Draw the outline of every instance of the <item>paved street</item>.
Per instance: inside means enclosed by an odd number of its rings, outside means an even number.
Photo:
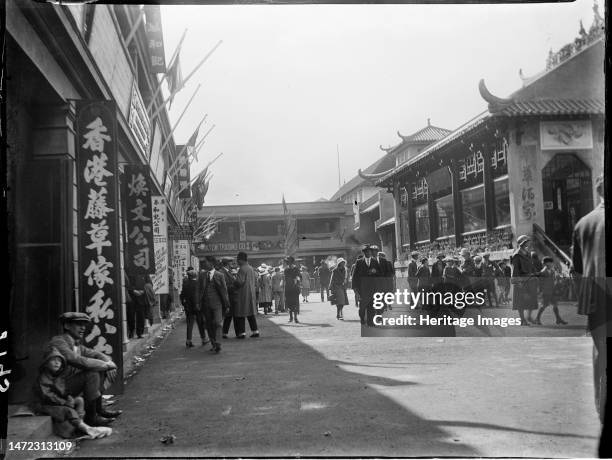
[[[126,455],[284,456],[289,455],[469,456],[588,457],[596,455],[599,425],[593,403],[591,345],[589,337],[537,338],[361,338],[356,307],[345,306],[345,322],[335,320],[335,307],[318,302],[302,304],[301,324],[288,323],[287,315],[258,317],[262,338],[241,340],[227,339],[220,355],[211,354],[208,347],[184,349],[185,323],[183,319],[127,386],[125,394],[116,400],[125,413],[115,424],[112,438],[83,442],[75,456]],[[163,445],[158,439],[173,433],[177,438],[173,445]]]

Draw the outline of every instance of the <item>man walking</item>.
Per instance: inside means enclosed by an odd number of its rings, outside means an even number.
[[[606,284],[605,235],[605,211],[603,197],[604,187],[603,176],[599,176],[596,180],[596,189],[601,198],[600,204],[592,211],[580,219],[575,226],[573,234],[572,259],[573,271],[579,278],[578,313],[587,316],[587,327],[590,332],[593,342],[593,356],[595,404],[602,423],[604,419],[607,391],[606,364],[607,366],[606,339],[609,329],[609,315],[607,310],[611,300]]]
[[[108,425],[123,412],[104,409],[102,403],[102,392],[105,379],[112,384],[117,377],[117,365],[105,354],[86,347],[83,343],[85,331],[90,319],[87,314],[80,312],[66,312],[59,317],[65,333],[54,337],[50,340],[45,348],[45,352],[49,353],[55,348],[63,357],[67,364],[66,369],[62,372],[65,378],[66,390],[69,395],[75,397],[82,393],[84,398],[85,406],[85,415],[84,422],[88,425],[93,426]]]
[[[284,291],[283,275],[280,271],[280,267],[275,267],[274,272],[271,278],[272,284],[272,289],[274,305],[276,316],[280,312],[284,312],[284,301],[283,289]]]
[[[180,298],[182,304],[186,315],[187,328],[186,335],[186,348],[193,348],[192,337],[194,322],[197,326],[198,330],[203,346],[207,343],[204,322],[204,318],[201,309],[197,274],[193,267],[188,267],[187,272],[187,277],[183,282]]]
[[[331,273],[327,264],[325,259],[321,261],[320,266],[318,271],[320,282],[320,288],[321,302],[325,302],[329,297],[329,285],[330,281]],[[323,296],[325,292],[325,297]]]
[[[205,271],[201,272],[199,282],[201,297],[201,305],[204,315],[209,337],[211,341],[212,347],[211,351],[218,353],[221,351],[221,343],[223,317],[230,307],[228,294],[224,275],[215,269],[216,262],[215,258],[211,256],[207,256],[203,262],[203,267]]]
[[[394,270],[393,263],[386,258],[386,254],[382,251],[377,254],[378,259],[377,259],[380,266],[381,272],[382,281],[381,286],[381,292],[387,293],[394,291]],[[388,309],[392,311],[392,305],[388,304]],[[383,310],[387,308],[385,307]]]
[[[418,265],[417,261],[419,257],[419,253],[415,251],[411,253],[411,260],[408,265],[408,282],[411,292],[417,292],[417,287],[418,281],[416,276],[418,269]]]
[[[362,325],[366,325],[370,327],[374,326],[373,320],[375,313],[373,306],[373,298],[374,294],[378,289],[378,283],[381,271],[380,266],[376,258],[372,257],[372,245],[365,245],[362,250],[364,258],[357,260],[352,280],[352,288],[358,294],[360,299],[359,306],[359,314]]]
[[[245,318],[247,319],[252,332],[251,337],[260,337],[255,316],[257,314],[256,295],[256,277],[255,272],[248,262],[248,258],[247,254],[243,252],[238,252],[237,259],[239,270],[234,285],[237,289],[238,295],[238,302],[235,310],[234,319],[238,333],[238,338],[243,340],[246,336],[245,327]]]
[[[236,307],[238,302],[237,289],[234,285],[235,277],[231,270],[232,259],[228,257],[224,257],[221,261],[221,265],[219,272],[223,274],[228,292],[229,304],[229,310],[225,313],[222,330],[222,336],[225,340],[228,336],[229,328],[233,320]],[[234,321],[234,330],[237,337],[238,333],[235,320]]]

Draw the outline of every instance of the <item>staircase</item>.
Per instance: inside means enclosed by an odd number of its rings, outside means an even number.
[[[563,288],[560,293],[560,300],[567,300],[572,301],[576,299],[576,288],[572,272],[572,262],[570,256],[558,246],[550,239],[539,225],[533,224],[533,237],[534,249],[540,256],[540,261],[543,257],[548,256],[552,258],[555,268],[560,272],[562,279],[560,281]]]

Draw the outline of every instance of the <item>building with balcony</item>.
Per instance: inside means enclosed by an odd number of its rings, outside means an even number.
[[[177,154],[167,114],[163,109],[153,121],[151,116],[162,104],[162,92],[156,92],[161,76],[153,68],[152,54],[144,23],[152,20],[147,9],[144,21],[138,8],[124,5],[105,5],[33,3],[20,0],[7,0],[6,5],[6,77],[7,173],[8,190],[10,273],[14,284],[10,299],[11,339],[16,361],[13,371],[12,400],[22,400],[36,374],[44,342],[62,330],[57,318],[61,313],[72,310],[85,311],[78,292],[83,286],[79,270],[79,237],[86,230],[78,228],[77,152],[81,145],[76,137],[75,108],[77,101],[112,101],[117,110],[110,116],[116,123],[115,147],[118,167],[117,175],[118,226],[108,243],[118,250],[119,257],[114,264],[117,273],[122,274],[127,213],[122,195],[123,171],[126,164],[147,166],[152,194],[165,197],[169,227],[178,226],[183,218],[183,208],[167,169]],[[127,345],[124,276],[117,275],[120,301],[110,307],[115,318],[124,319],[112,333],[120,335],[119,344]],[[172,255],[172,246],[168,240],[168,254]],[[160,148],[167,139],[163,152]]]
[[[281,263],[285,253],[285,217],[282,203],[272,204],[212,206],[205,206],[198,212],[201,217],[211,216],[221,219],[213,236],[206,242],[196,246],[196,253],[199,258],[209,255],[235,257],[240,250],[246,252],[252,265],[266,264],[277,265]],[[329,256],[345,257],[359,245],[354,237],[352,205],[336,201],[316,201],[312,202],[287,203],[287,207],[292,217],[297,222],[298,250],[295,257],[302,259],[302,263],[311,269]]]

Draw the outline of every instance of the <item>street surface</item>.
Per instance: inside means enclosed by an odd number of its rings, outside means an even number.
[[[548,337],[544,327],[543,337],[361,338],[357,309],[352,305],[345,307],[344,322],[335,319],[335,308],[312,293],[309,303],[301,305],[300,324],[288,323],[288,314],[259,316],[260,339],[235,340],[231,332],[219,356],[209,352],[210,346],[185,349],[185,323],[184,318],[127,385],[125,394],[117,398],[116,406],[125,412],[113,425],[114,433],[110,438],[82,442],[74,456],[313,456],[433,456],[592,457],[597,455],[599,424],[593,401],[591,343],[588,337]],[[173,434],[177,437],[173,444],[161,444],[160,437]]]

